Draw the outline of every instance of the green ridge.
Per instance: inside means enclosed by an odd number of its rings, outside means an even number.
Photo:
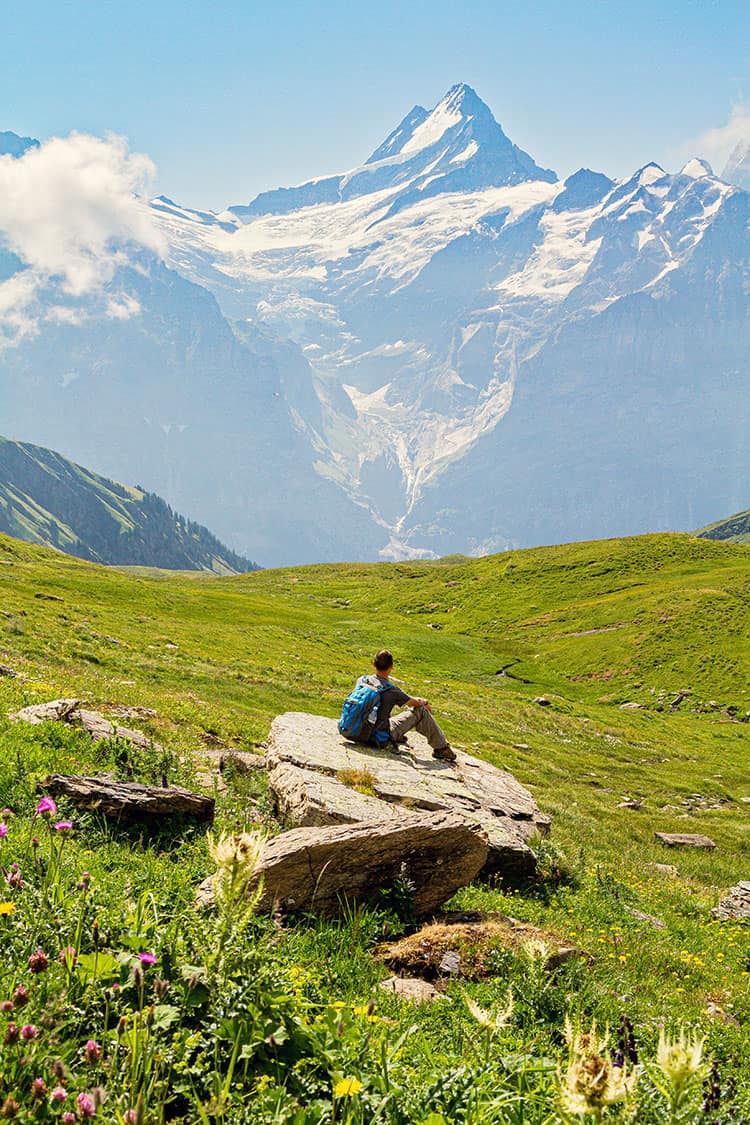
[[[45,448],[0,438],[0,531],[92,561],[113,565],[133,565],[175,569],[198,569],[226,575],[254,569],[257,565],[225,547],[204,527],[177,514],[157,495],[108,480]]]

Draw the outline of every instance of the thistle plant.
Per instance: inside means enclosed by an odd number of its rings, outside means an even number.
[[[615,1065],[608,1048],[608,1032],[600,1033],[594,1020],[588,1032],[575,1031],[570,1019],[566,1017],[564,1031],[569,1050],[569,1061],[564,1075],[558,1070],[558,1085],[560,1102],[563,1112],[568,1116],[584,1118],[590,1116],[597,1121],[601,1120],[609,1107],[619,1103],[630,1104],[638,1081],[638,1068],[629,1069],[624,1059],[622,1065]]]
[[[702,1082],[710,1069],[703,1059],[704,1038],[693,1037],[681,1027],[678,1038],[669,1037],[663,1028],[660,1032],[656,1061],[658,1072],[654,1077],[655,1086],[667,1098],[670,1125],[685,1119],[685,1115],[697,1106],[702,1090]]]
[[[265,835],[257,830],[236,835],[224,834],[217,840],[210,838],[208,842],[209,852],[217,867],[213,880],[213,888],[220,915],[219,939],[217,952],[220,960],[232,936],[237,937],[244,931],[248,924],[262,892],[262,882],[256,878],[256,871],[266,840]]]

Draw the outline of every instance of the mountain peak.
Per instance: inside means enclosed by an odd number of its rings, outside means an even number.
[[[738,143],[731,153],[721,174],[721,179],[750,192],[750,138],[746,138]]]

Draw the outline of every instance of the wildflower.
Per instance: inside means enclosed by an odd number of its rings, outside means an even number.
[[[57,1059],[52,1064],[50,1070],[52,1075],[56,1078],[61,1079],[65,1079],[65,1067],[61,1059]]]
[[[6,1000],[1,1002],[0,1003],[0,1012],[7,1013],[13,1010],[14,1004],[12,1000]]]
[[[363,1084],[356,1078],[352,1077],[342,1079],[336,1083],[333,1090],[334,1096],[338,1098],[356,1095],[363,1089]]]
[[[705,1038],[691,1039],[681,1027],[678,1039],[669,1039],[662,1027],[660,1033],[657,1054],[657,1065],[667,1081],[673,1101],[677,1105],[681,1104],[686,1094],[695,1083],[703,1078],[707,1068],[702,1059]]]
[[[136,1125],[137,1121],[137,1117],[136,1110],[131,1107],[126,1110],[123,1115],[123,1119],[124,1125]]]
[[[616,1067],[607,1053],[607,1035],[601,1036],[594,1021],[588,1033],[574,1032],[570,1019],[565,1017],[565,1036],[568,1043],[570,1055],[565,1078],[558,1070],[558,1079],[560,1098],[564,1109],[571,1114],[581,1116],[592,1115],[599,1119],[607,1106],[616,1103],[626,1101],[634,1090],[638,1075],[636,1070],[628,1071],[625,1065]]]
[[[67,1092],[63,1086],[55,1086],[50,1095],[50,1103],[54,1104],[64,1102],[67,1098]]]
[[[18,985],[13,994],[12,1001],[15,1007],[23,1007],[29,1001],[29,994],[27,989],[22,985]]]
[[[8,825],[4,821],[0,823],[0,838],[4,838],[7,834],[8,830]]]
[[[36,1026],[32,1024],[27,1024],[22,1027],[20,1032],[22,1040],[29,1041],[34,1040],[38,1034],[38,1030]]]
[[[8,1025],[6,1031],[4,1038],[4,1043],[7,1045],[13,1045],[17,1043],[19,1038],[20,1033],[18,1028],[15,1023],[11,1021]]]
[[[0,1117],[7,1119],[15,1117],[20,1109],[20,1105],[11,1097],[7,1097],[0,1107]]]
[[[96,1113],[96,1107],[93,1100],[88,1094],[81,1092],[77,1097],[76,1101],[80,1118],[85,1119],[93,1118]]]
[[[32,1098],[44,1098],[47,1093],[47,1089],[46,1084],[43,1078],[37,1077],[32,1081],[31,1090]]]
[[[56,831],[65,832],[69,831],[73,829],[73,825],[71,821],[65,820],[60,820],[54,824],[54,828]]]
[[[70,1112],[66,1112],[62,1114],[61,1120],[63,1123],[63,1125],[75,1125],[76,1118],[74,1113]]]
[[[483,1028],[491,1033],[498,1031],[507,1026],[513,1013],[514,1005],[512,990],[509,988],[505,1008],[498,1007],[494,1014],[485,1010],[470,997],[464,993],[464,1000],[469,1011],[474,1018]]]
[[[31,972],[37,974],[47,971],[49,962],[46,953],[40,948],[28,958],[28,965]]]
[[[138,956],[140,961],[142,965],[149,966],[155,964],[157,959],[153,953],[147,952],[140,952]]]
[[[57,806],[54,800],[48,796],[43,796],[37,804],[36,809],[37,814],[49,813],[53,815],[57,814]]]
[[[77,952],[73,946],[69,946],[61,949],[58,959],[69,968],[73,966],[77,963]]]
[[[229,898],[235,900],[246,892],[252,880],[266,839],[261,832],[244,832],[238,836],[224,834],[216,841],[209,837],[209,852],[218,869],[215,880],[218,889],[228,886]]]
[[[0,902],[0,915],[7,915],[12,914],[16,912],[16,907],[15,903],[11,902]]]
[[[84,1050],[85,1059],[88,1064],[93,1064],[99,1061],[102,1056],[102,1049],[95,1039],[90,1039],[85,1043]]]
[[[6,882],[11,889],[22,889],[25,884],[17,864],[13,864],[10,871],[6,874],[5,879]]]

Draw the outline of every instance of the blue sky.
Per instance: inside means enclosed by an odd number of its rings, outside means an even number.
[[[489,105],[509,135],[541,164],[565,174],[585,165],[622,177],[652,159],[672,168],[695,148],[716,159],[738,127],[750,126],[750,3],[731,0],[631,0],[627,3],[460,0],[382,0],[378,3],[336,0],[196,3],[192,0],[72,2],[68,0],[0,0],[0,128],[43,138],[77,129],[101,135],[110,130],[127,136],[133,149],[148,153],[159,167],[157,189],[189,205],[215,208],[248,201],[259,191],[361,163],[415,102],[431,107],[454,82],[467,81]]]

